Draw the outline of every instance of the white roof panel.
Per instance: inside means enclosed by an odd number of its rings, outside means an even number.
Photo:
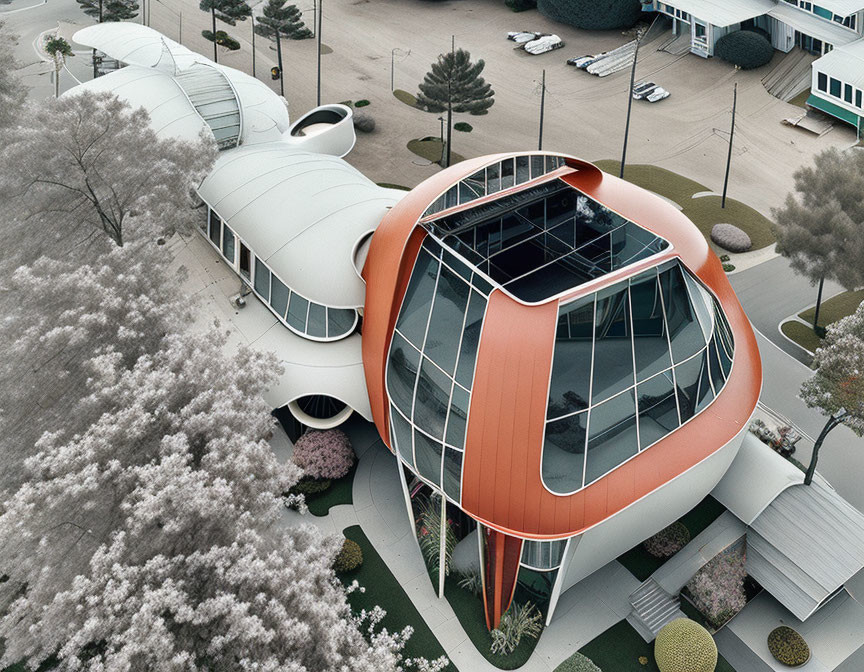
[[[837,14],[845,17],[855,13],[864,9],[864,0],[819,0],[816,4]]]
[[[198,62],[211,62],[207,58],[190,50],[149,27],[140,24],[127,22],[107,22],[89,26],[78,31],[73,36],[73,40],[82,45],[96,49],[121,62],[161,70],[170,74],[174,74],[189,67]]]
[[[199,194],[276,274],[287,286],[311,300],[331,307],[354,308],[364,305],[365,285],[354,270],[353,253],[357,241],[376,228],[385,214],[405,193],[379,187],[340,158],[301,151],[281,141],[238,149],[221,156],[199,189]]]
[[[689,13],[696,18],[714,25],[723,27],[735,24],[768,13],[776,4],[771,0],[663,0],[665,4]]]
[[[815,61],[813,65],[815,70],[825,73],[853,86],[864,89],[864,38],[841,47],[836,48]]]
[[[797,8],[784,2],[780,2],[767,14],[805,34],[828,43],[836,48],[854,42],[859,36],[855,32],[834,22],[829,21]]]

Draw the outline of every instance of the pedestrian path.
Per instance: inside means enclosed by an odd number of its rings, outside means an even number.
[[[429,579],[423,559],[415,541],[398,474],[396,459],[382,443],[373,425],[364,421],[353,419],[340,428],[348,434],[359,460],[353,483],[353,504],[333,506],[327,516],[319,517],[286,509],[280,522],[285,525],[312,524],[328,534],[339,534],[347,527],[358,524],[417,609],[455,666],[462,672],[497,671],[473,645],[446,599],[438,598]],[[531,658],[519,671],[526,672],[552,672],[563,660],[610,627],[626,617],[630,610],[628,597],[638,586],[638,581],[616,561],[599,570],[562,595],[552,622],[544,631]],[[271,443],[280,462],[289,459],[293,447],[281,427],[276,425]]]

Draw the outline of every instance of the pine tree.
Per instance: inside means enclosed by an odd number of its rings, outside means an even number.
[[[428,112],[435,113],[447,112],[447,136],[444,167],[450,166],[453,113],[468,113],[472,115],[484,115],[494,103],[494,92],[481,76],[486,63],[481,59],[472,64],[469,52],[460,48],[439,56],[437,62],[433,63],[430,71],[425,75],[423,83],[419,84],[419,92],[417,96],[417,105]]]
[[[227,43],[231,38],[223,31],[216,31],[216,18],[233,26],[238,20],[244,21],[253,14],[246,0],[200,0],[199,8],[203,11],[211,12],[212,30],[208,31],[202,31],[202,36],[206,39],[213,42],[213,60],[218,63],[217,43]]]
[[[263,16],[258,19],[256,29],[258,33],[269,38],[275,37],[277,28],[281,36],[291,39],[305,39],[312,36],[312,31],[306,27],[302,19],[302,13],[294,4],[286,4],[287,0],[269,0],[263,10]]]
[[[128,20],[136,18],[138,15],[139,4],[133,0],[77,0],[77,1],[84,13],[100,22],[111,22]]]

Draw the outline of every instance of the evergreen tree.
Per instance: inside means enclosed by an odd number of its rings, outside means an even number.
[[[252,10],[245,0],[200,0],[199,8],[203,11],[211,12],[212,30],[208,31],[202,31],[202,36],[206,39],[213,42],[213,60],[218,63],[217,44],[223,43],[232,48],[230,42],[231,38],[223,31],[216,31],[216,18],[233,26],[238,20],[245,21],[247,17],[252,16]]]
[[[473,64],[469,52],[461,48],[439,56],[418,88],[417,105],[428,112],[437,113],[447,112],[447,132],[446,151],[442,153],[445,167],[450,165],[453,113],[468,113],[472,115],[484,115],[494,103],[494,92],[481,76],[486,63],[481,59]]]
[[[294,4],[286,4],[287,0],[269,0],[263,10],[263,16],[258,19],[256,29],[258,33],[269,38],[275,37],[277,28],[281,35],[290,39],[304,39],[312,37],[312,31],[306,27],[302,19],[302,13]]]
[[[139,4],[134,0],[77,0],[77,1],[84,13],[100,22],[111,22],[128,20],[136,18],[138,15]]]

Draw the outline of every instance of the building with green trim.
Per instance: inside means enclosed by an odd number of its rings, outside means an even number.
[[[857,130],[858,138],[864,137],[864,40],[858,40],[847,45],[835,48],[815,61],[812,66],[811,94],[807,101],[808,105],[851,125]]]

